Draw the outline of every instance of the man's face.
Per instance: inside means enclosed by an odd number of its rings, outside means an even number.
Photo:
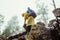
[[[60,19],[60,17],[56,17],[59,19]]]
[[[60,22],[60,16],[58,17],[57,17],[59,24]]]

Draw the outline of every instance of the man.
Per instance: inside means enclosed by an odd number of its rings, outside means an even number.
[[[52,28],[52,31],[50,28],[51,36],[52,40],[60,40],[60,8],[56,8],[54,11],[53,9],[53,13],[56,18],[57,19],[54,19],[49,22],[49,26],[54,28]]]
[[[34,25],[35,22],[33,16],[31,16],[26,12],[21,15],[24,17],[24,28],[26,29],[27,33],[28,35],[31,29]]]

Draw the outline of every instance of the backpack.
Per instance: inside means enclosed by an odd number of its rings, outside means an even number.
[[[33,18],[36,18],[37,15],[36,14],[32,9],[28,8],[27,13],[31,16],[33,16]]]

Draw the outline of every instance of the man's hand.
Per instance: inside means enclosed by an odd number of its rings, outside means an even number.
[[[24,27],[26,27],[26,24],[24,24]]]

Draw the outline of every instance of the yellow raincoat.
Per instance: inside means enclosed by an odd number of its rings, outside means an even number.
[[[29,16],[29,14],[27,13],[23,13],[22,15],[24,18],[24,24],[25,24],[29,25],[34,26],[34,20],[33,16]]]

